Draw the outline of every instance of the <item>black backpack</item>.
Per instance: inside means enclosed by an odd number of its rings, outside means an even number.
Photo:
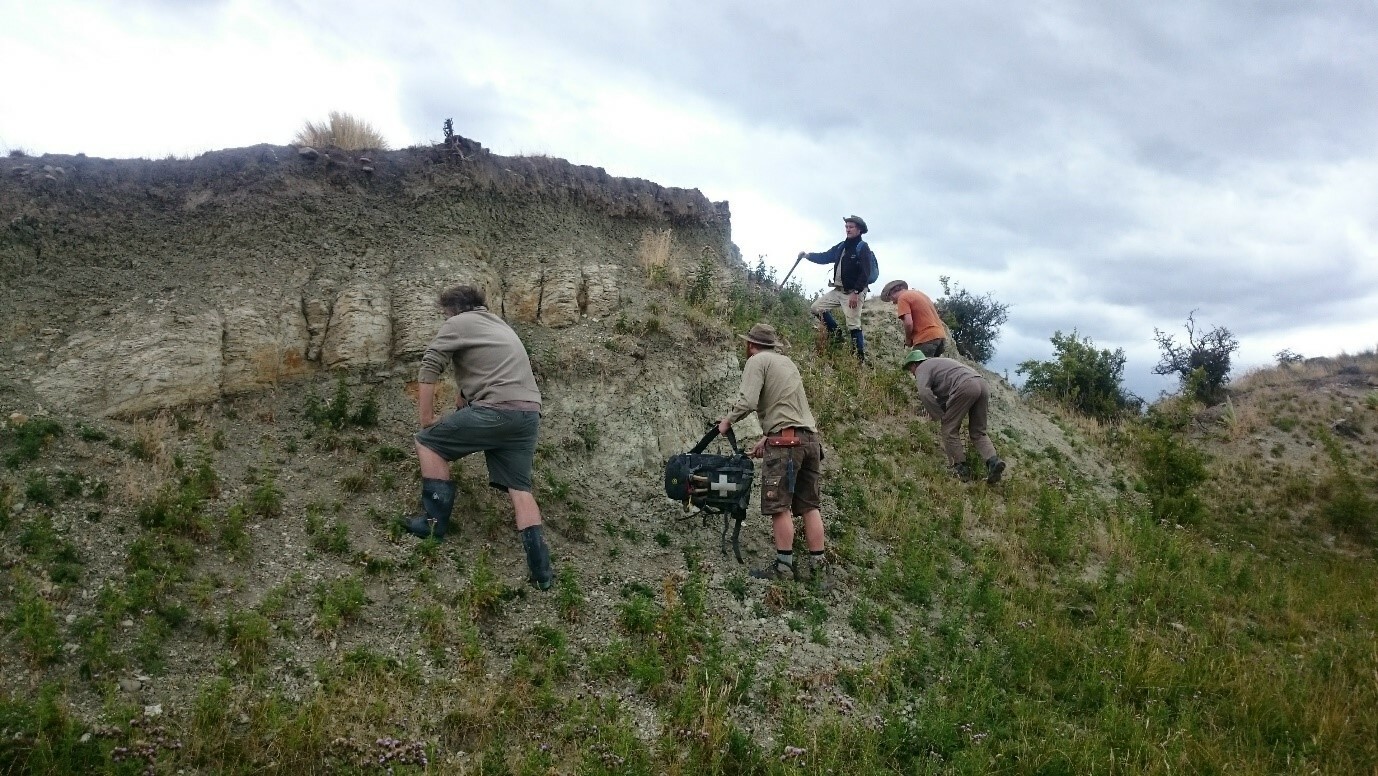
[[[710,515],[723,514],[722,549],[726,555],[727,533],[730,520],[736,522],[731,538],[734,554],[739,563],[743,562],[739,545],[739,534],[748,509],[754,477],[754,462],[738,448],[734,432],[730,428],[726,435],[733,454],[729,456],[702,453],[718,433],[715,424],[689,453],[675,455],[667,461],[665,472],[665,491],[668,498],[681,503],[698,507],[703,514],[706,526]]]

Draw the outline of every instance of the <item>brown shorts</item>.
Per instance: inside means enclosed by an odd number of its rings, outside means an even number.
[[[820,487],[822,450],[820,438],[813,432],[798,430],[800,444],[790,447],[778,447],[767,444],[764,453],[762,471],[761,506],[762,514],[770,516],[783,512],[801,515],[810,510],[819,508],[821,503]]]

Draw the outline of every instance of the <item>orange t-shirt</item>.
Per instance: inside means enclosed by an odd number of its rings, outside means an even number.
[[[913,347],[921,343],[946,337],[946,329],[931,299],[922,292],[914,289],[907,289],[896,295],[897,314],[901,317],[911,314],[914,329],[907,346]]]

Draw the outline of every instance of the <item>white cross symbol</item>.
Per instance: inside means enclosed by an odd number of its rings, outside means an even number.
[[[729,493],[739,491],[739,486],[735,483],[729,481],[726,474],[720,473],[718,480],[710,485],[711,490],[715,491],[720,497]]]

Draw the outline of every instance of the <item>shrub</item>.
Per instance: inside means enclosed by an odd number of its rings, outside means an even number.
[[[327,122],[317,123],[308,120],[293,140],[295,144],[320,148],[333,146],[345,150],[363,150],[367,149],[386,150],[388,146],[383,136],[367,122],[344,112],[330,111]]]
[[[1140,440],[1139,455],[1143,468],[1145,488],[1154,518],[1162,523],[1193,524],[1199,521],[1203,513],[1203,506],[1196,489],[1207,477],[1204,454],[1167,428],[1148,428]]]
[[[342,375],[337,381],[335,393],[331,399],[321,400],[313,391],[307,395],[304,416],[315,425],[341,430],[348,426],[372,427],[377,425],[379,408],[375,397],[371,394],[364,399],[357,410],[351,411],[350,406],[351,399],[346,379]]]
[[[1335,528],[1362,542],[1372,542],[1378,529],[1378,502],[1368,496],[1360,481],[1351,471],[1345,459],[1341,446],[1327,434],[1322,441],[1332,461],[1334,471],[1321,487],[1325,497],[1320,506],[1321,516]]]
[[[953,342],[959,353],[980,363],[987,363],[994,356],[994,344],[999,336],[999,328],[1007,321],[1009,304],[997,302],[989,292],[980,297],[951,282],[949,276],[943,275],[939,279],[943,289],[943,296],[935,302],[936,309],[951,333]]]
[[[1162,352],[1161,360],[1153,371],[1160,375],[1178,375],[1183,391],[1206,404],[1213,405],[1223,400],[1225,387],[1231,367],[1231,355],[1239,349],[1239,344],[1229,330],[1219,326],[1205,332],[1198,332],[1193,310],[1186,321],[1187,341],[1179,344],[1173,337],[1155,328],[1155,339]]]
[[[1123,371],[1126,359],[1123,349],[1097,349],[1090,338],[1079,340],[1075,329],[1069,336],[1058,331],[1051,338],[1056,358],[1050,361],[1023,361],[1015,373],[1029,375],[1022,390],[1026,394],[1041,395],[1063,404],[1080,413],[1103,419],[1113,418],[1130,409],[1137,410],[1142,402],[1125,391],[1122,385]]]
[[[1283,349],[1274,354],[1274,357],[1277,361],[1279,367],[1285,367],[1299,363],[1304,360],[1304,356],[1289,349]]]

